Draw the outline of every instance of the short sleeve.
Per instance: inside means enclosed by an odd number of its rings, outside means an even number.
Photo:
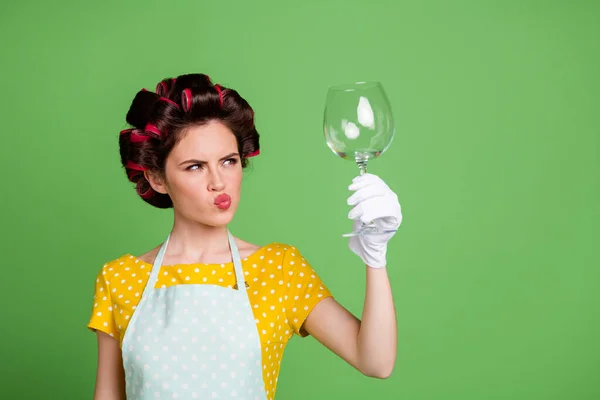
[[[109,283],[107,277],[106,264],[97,275],[96,280],[93,301],[92,313],[89,322],[87,326],[90,330],[94,331],[98,330],[106,333],[113,337],[118,338],[119,336],[113,316],[113,307],[109,287]]]
[[[302,326],[312,310],[320,301],[332,295],[315,271],[309,264],[296,247],[293,246],[288,248],[284,254],[282,269],[284,275],[283,279],[286,284],[286,293],[284,297],[285,305],[285,313],[289,324],[294,333],[302,337],[308,336],[308,333],[302,329]]]

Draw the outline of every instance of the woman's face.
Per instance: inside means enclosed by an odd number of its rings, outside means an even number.
[[[210,226],[225,226],[232,220],[239,203],[242,179],[242,168],[236,139],[233,133],[223,123],[216,121],[212,121],[205,125],[189,128],[177,145],[173,148],[166,161],[165,176],[165,181],[158,183],[159,191],[163,193],[168,193],[172,200],[176,212],[187,219]]]

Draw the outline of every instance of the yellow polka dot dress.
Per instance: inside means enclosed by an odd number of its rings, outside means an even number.
[[[242,267],[248,287],[248,294],[262,346],[263,376],[267,399],[274,399],[277,381],[284,348],[292,335],[307,336],[300,328],[317,302],[332,295],[296,247],[278,243],[273,243],[263,247],[242,261]],[[104,265],[98,275],[96,280],[93,309],[88,328],[105,332],[118,340],[121,345],[127,326],[138,303],[150,274],[152,266],[131,255],[127,254]],[[193,264],[162,266],[155,288],[189,284],[209,284],[232,288],[235,284],[234,268],[231,262],[223,264]]]

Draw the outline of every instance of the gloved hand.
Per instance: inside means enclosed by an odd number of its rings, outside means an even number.
[[[355,207],[348,213],[348,218],[354,220],[353,229],[357,230],[361,227],[363,222],[369,224],[372,220],[379,229],[388,230],[395,230],[400,226],[402,219],[401,207],[397,196],[382,179],[375,175],[367,173],[353,179],[353,183],[349,186],[349,190],[355,191],[348,199],[348,204]],[[387,243],[396,232],[381,234],[350,237],[349,248],[362,259],[365,264],[373,268],[382,268],[386,266]]]

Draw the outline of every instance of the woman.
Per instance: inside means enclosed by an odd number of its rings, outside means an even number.
[[[259,135],[254,127],[254,111],[235,90],[212,84],[207,75],[191,74],[159,82],[155,93],[145,90],[138,92],[125,118],[133,128],[120,132],[121,161],[139,196],[154,207],[175,209],[172,230],[163,244],[140,256],[124,255],[104,265],[97,277],[92,315],[88,327],[98,334],[98,365],[95,399],[208,399],[213,398],[274,399],[283,350],[292,335],[312,336],[366,376],[385,378],[391,374],[396,358],[396,322],[393,301],[385,266],[387,243],[393,234],[351,238],[349,246],[367,265],[367,286],[362,322],[335,301],[326,287],[296,247],[276,242],[260,246],[232,237],[227,228],[239,204],[243,169],[248,158],[259,154]],[[401,224],[401,213],[397,197],[382,180],[373,175],[367,174],[355,179],[349,189],[353,191],[347,203],[353,207],[349,215],[355,225],[372,220],[381,227],[395,229]]]

